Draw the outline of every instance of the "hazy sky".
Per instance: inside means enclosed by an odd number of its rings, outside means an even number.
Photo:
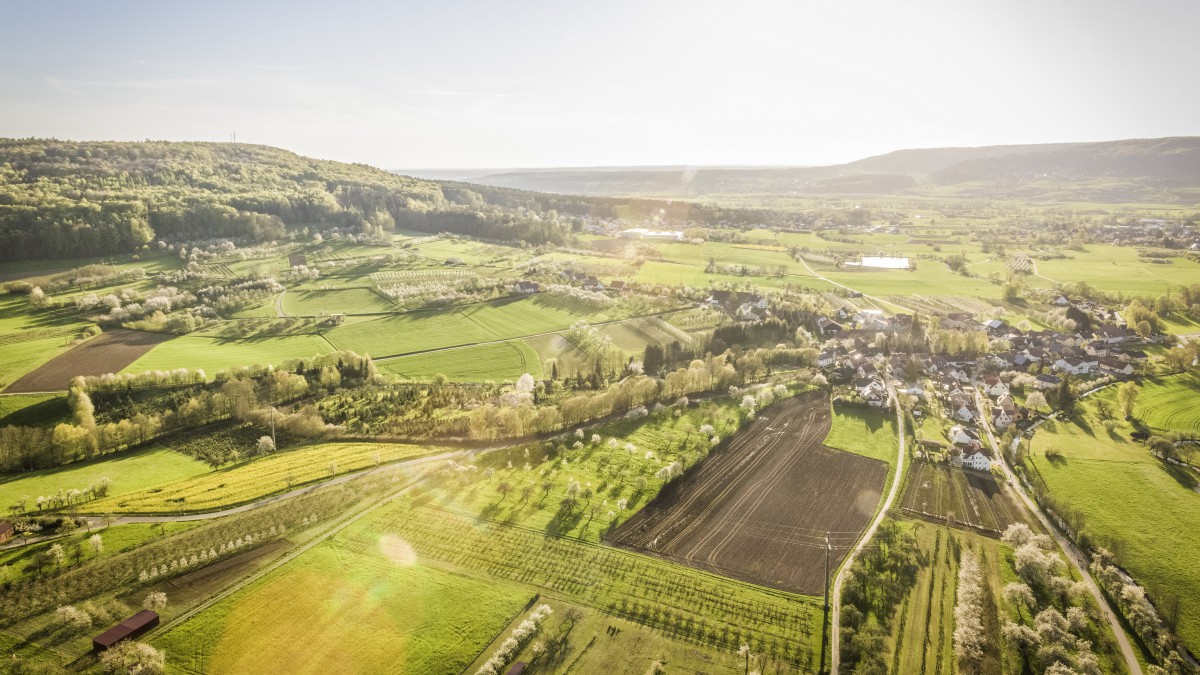
[[[1199,135],[1200,3],[1191,1],[1014,0],[802,1],[523,0],[391,2],[173,2],[45,2],[0,0],[5,27],[0,59],[0,136],[87,139],[229,140],[275,145],[317,157],[369,163],[387,168],[703,164],[816,164],[846,161],[899,148]]]

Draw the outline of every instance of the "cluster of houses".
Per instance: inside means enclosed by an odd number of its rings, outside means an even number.
[[[1166,241],[1170,241],[1174,247],[1200,251],[1200,233],[1192,223],[1152,218],[1146,218],[1121,224],[1104,226],[1094,234],[1095,240],[1116,245],[1135,246],[1161,246]]]
[[[739,321],[757,321],[766,317],[769,313],[770,302],[766,297],[755,293],[723,290],[714,290],[701,305],[714,309],[728,311]]]
[[[966,313],[939,314],[939,328],[987,333],[989,340],[1003,339],[1011,348],[977,358],[903,353],[884,354],[866,339],[876,332],[910,331],[914,317],[902,314],[887,317],[874,310],[851,313],[842,308],[831,317],[818,317],[814,322],[817,333],[826,340],[816,362],[832,382],[849,384],[860,401],[870,407],[886,408],[889,398],[883,375],[900,384],[897,389],[917,402],[912,414],[919,418],[935,398],[952,426],[947,432],[951,462],[970,469],[989,470],[994,462],[988,444],[981,441],[976,427],[981,421],[975,399],[976,391],[986,397],[987,423],[1000,432],[1029,421],[1032,413],[1015,402],[1008,385],[993,373],[1004,371],[1040,372],[1034,376],[1033,387],[1044,391],[1060,386],[1064,377],[1129,377],[1148,356],[1130,344],[1139,338],[1123,325],[1099,321],[1120,319],[1101,307],[1084,307],[1097,321],[1095,330],[1068,334],[1047,330],[1023,331],[1000,320],[978,321]],[[929,440],[920,443],[928,449],[948,449],[941,441]]]

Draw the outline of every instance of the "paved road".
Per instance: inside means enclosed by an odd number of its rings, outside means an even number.
[[[994,452],[1008,479],[1008,483],[1018,496],[1026,509],[1038,519],[1065,553],[1067,558],[1076,569],[1107,619],[1120,648],[1127,667],[1131,675],[1143,675],[1132,646],[1116,615],[1088,570],[1088,563],[1084,554],[1071,542],[1061,535],[1034,501],[1030,498],[1017,476],[1012,472],[988,422],[981,394],[977,386],[975,396],[976,404],[980,417],[980,425],[984,430]],[[1103,387],[1086,392],[1089,394]]]
[[[851,565],[856,557],[868,543],[889,511],[898,493],[903,473],[905,453],[905,438],[903,410],[898,402],[892,381],[887,382],[889,394],[889,400],[895,408],[898,439],[897,467],[888,495],[873,521],[860,539],[855,549],[847,556],[836,577],[831,597],[832,608],[831,615],[831,673],[838,673],[839,666],[840,624],[840,614],[842,586]]]
[[[827,278],[814,271],[802,257],[798,260],[808,271],[813,276],[835,286],[851,291],[860,292],[846,285]],[[870,295],[863,293],[862,297],[881,303],[886,304],[908,313],[917,314],[916,310]]]

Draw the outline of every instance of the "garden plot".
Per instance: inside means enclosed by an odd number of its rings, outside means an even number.
[[[1010,524],[1022,521],[1019,510],[991,475],[927,462],[916,462],[911,469],[902,502],[902,510],[909,515],[955,524],[964,524],[973,529],[998,537]]]

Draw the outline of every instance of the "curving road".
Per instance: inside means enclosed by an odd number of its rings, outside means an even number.
[[[905,438],[903,410],[898,402],[892,381],[888,379],[887,384],[890,403],[895,407],[898,441],[897,466],[890,490],[875,518],[860,539],[857,545],[846,558],[835,579],[830,599],[832,605],[831,618],[831,673],[837,674],[839,667],[840,623],[840,614],[842,587],[846,576],[855,558],[868,543],[889,511],[898,493],[903,474],[905,453]]]
[[[1113,634],[1118,643],[1127,667],[1131,675],[1142,675],[1142,670],[1127,635],[1122,627],[1118,618],[1088,570],[1086,556],[1071,542],[1061,535],[1034,501],[1030,498],[1019,479],[1012,471],[994,435],[984,407],[982,395],[976,385],[975,390],[975,400],[980,419],[979,425],[985,432],[994,453],[1008,480],[1009,485],[1015,492],[1026,509],[1036,517],[1055,540],[1087,586],[1093,597],[1108,621]],[[1086,396],[1104,387],[1099,387],[1086,393]]]

